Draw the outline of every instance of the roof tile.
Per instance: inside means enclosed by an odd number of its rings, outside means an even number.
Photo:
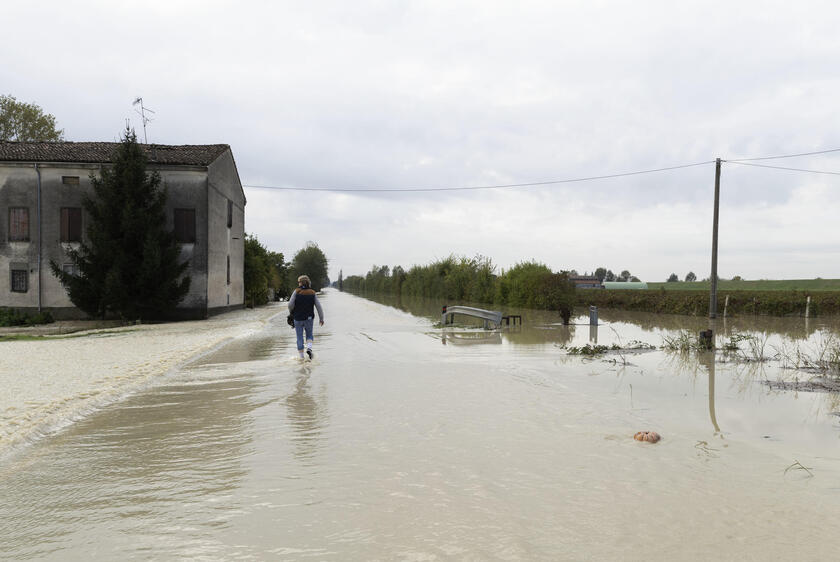
[[[114,152],[121,143],[113,142],[18,142],[0,141],[0,161],[29,162],[63,162],[86,163],[111,163]],[[204,145],[173,145],[139,144],[145,151],[150,163],[162,164],[208,166],[230,147],[226,144]]]

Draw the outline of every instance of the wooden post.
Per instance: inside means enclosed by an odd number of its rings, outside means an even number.
[[[718,244],[719,205],[721,165],[721,158],[716,159],[715,179],[714,202],[713,225],[712,250],[711,272],[710,283],[710,295],[709,318],[714,319],[717,315],[717,266]]]
[[[727,293],[725,300],[724,314],[723,317],[726,318],[727,316],[728,306],[729,300],[729,296]]]
[[[810,304],[811,298],[809,294],[806,301],[805,318],[809,318],[809,314]]]

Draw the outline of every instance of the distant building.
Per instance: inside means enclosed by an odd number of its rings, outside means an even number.
[[[70,272],[73,267],[65,250],[78,247],[86,232],[87,215],[82,205],[83,194],[92,192],[90,177],[109,165],[119,143],[91,142],[26,143],[18,142],[0,142],[0,307],[49,311],[57,318],[83,317],[83,313],[73,306],[64,288],[50,270],[49,263],[54,260]],[[158,171],[168,191],[166,214],[168,227],[174,231],[184,260],[189,260],[190,290],[173,315],[198,319],[244,305],[244,209],[246,200],[230,147],[226,145],[142,145],[149,160],[149,169]]]
[[[575,286],[576,289],[585,289],[594,288],[598,289],[603,288],[601,281],[597,277],[591,276],[570,276],[569,279]]]
[[[635,282],[627,281],[625,282],[604,282],[603,284],[605,289],[612,290],[645,290],[649,288],[646,282]]]

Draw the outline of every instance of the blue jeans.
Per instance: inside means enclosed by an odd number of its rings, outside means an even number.
[[[313,330],[314,317],[310,317],[305,320],[294,320],[294,326],[296,334],[297,351],[302,351],[304,348],[304,330],[307,341],[314,341]]]

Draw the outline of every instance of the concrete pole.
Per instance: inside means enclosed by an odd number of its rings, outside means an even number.
[[[717,315],[717,276],[718,238],[719,210],[720,182],[721,168],[721,158],[716,158],[715,180],[714,203],[713,226],[712,249],[712,258],[711,265],[709,318],[714,319]]]

